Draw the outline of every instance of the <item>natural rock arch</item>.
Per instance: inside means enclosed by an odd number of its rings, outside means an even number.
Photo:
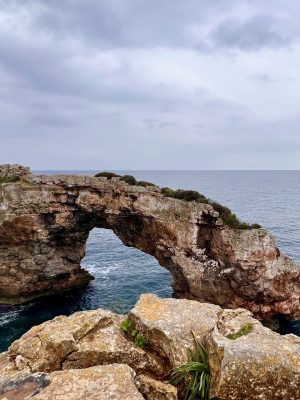
[[[22,302],[34,297],[83,285],[91,279],[90,275],[80,267],[80,261],[85,253],[86,241],[90,230],[95,227],[112,229],[125,245],[135,247],[156,257],[160,264],[171,271],[173,278],[173,290],[178,297],[193,299],[215,303],[229,308],[244,307],[249,309],[258,317],[266,317],[276,314],[284,314],[292,318],[299,318],[300,270],[294,262],[280,253],[272,238],[265,229],[238,230],[223,226],[222,221],[212,206],[165,197],[157,187],[132,186],[115,178],[111,179],[80,176],[35,176],[23,168],[6,166],[2,168],[8,176],[20,171],[20,181],[0,184],[0,297],[2,302]]]

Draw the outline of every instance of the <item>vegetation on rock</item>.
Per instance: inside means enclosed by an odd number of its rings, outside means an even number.
[[[188,362],[173,369],[171,375],[170,384],[177,385],[183,384],[183,392],[184,400],[192,400],[196,399],[207,400],[209,399],[210,383],[211,376],[208,352],[204,345],[194,338],[194,349],[188,351]]]
[[[174,198],[187,201],[195,201],[200,203],[209,204],[218,212],[224,223],[224,224],[236,229],[257,229],[262,227],[258,224],[250,224],[240,221],[237,217],[228,207],[224,206],[219,203],[209,199],[202,194],[196,191],[192,190],[185,190],[179,189],[174,191],[173,189],[166,187],[161,188],[161,193],[168,197]]]
[[[120,327],[122,331],[128,335],[129,335],[134,338],[134,342],[136,346],[142,349],[145,347],[146,342],[144,336],[137,330],[136,330],[133,322],[127,318],[122,322]]]
[[[95,173],[95,177],[105,177],[109,180],[115,177],[120,177],[120,175],[110,172],[101,172],[96,174]]]
[[[121,324],[120,329],[121,327],[121,330],[125,333],[129,333],[133,330],[134,326],[133,327],[133,322],[128,319],[125,319]]]
[[[150,182],[144,181],[138,181],[137,185],[145,187],[150,186],[156,186],[156,185]]]
[[[174,190],[168,187],[161,188],[161,193],[168,197],[188,201],[195,201],[199,203],[210,204],[219,214],[222,219],[224,224],[232,228],[237,229],[257,229],[262,227],[258,224],[251,224],[244,222],[240,221],[237,217],[228,207],[224,206],[217,202],[209,199],[205,196],[197,191],[193,190],[186,190],[180,189]],[[127,175],[121,176],[111,172],[100,172],[95,175],[95,177],[105,177],[109,180],[114,177],[119,177],[121,181],[123,181],[131,185],[137,185],[145,187],[150,186],[155,186],[153,183],[145,181],[138,181],[131,175]]]
[[[11,183],[15,182],[20,181],[21,178],[19,176],[15,176],[1,177],[0,175],[0,184],[7,183]]]
[[[231,340],[235,340],[243,336],[247,335],[253,331],[253,326],[251,323],[247,323],[238,331],[237,332],[228,334],[226,337]]]
[[[125,175],[121,177],[120,180],[125,182],[129,184],[130,185],[137,185],[137,181],[133,176],[129,175]]]

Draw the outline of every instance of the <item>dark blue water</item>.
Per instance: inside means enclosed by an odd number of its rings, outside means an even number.
[[[95,279],[87,288],[57,296],[53,296],[21,306],[0,306],[0,351],[5,350],[8,345],[31,327],[61,314],[70,314],[75,311],[105,307],[117,312],[124,313],[130,309],[142,292],[153,292],[165,298],[172,295],[170,273],[158,265],[154,258],[136,249],[125,247],[111,230],[95,229],[89,235],[87,253],[81,264],[94,275]],[[123,174],[130,173],[140,180],[152,181],[160,186],[169,186],[175,188],[189,188],[197,190],[209,197],[229,206],[242,220],[259,223],[276,236],[278,247],[300,264],[300,171],[118,171]],[[282,329],[282,333],[292,332],[300,335],[300,322],[294,322]],[[77,172],[82,174],[93,175],[95,171]]]

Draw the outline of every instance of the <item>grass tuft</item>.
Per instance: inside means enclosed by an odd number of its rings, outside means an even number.
[[[196,399],[205,400],[209,400],[210,382],[211,376],[208,352],[204,345],[194,338],[194,349],[188,351],[188,362],[173,369],[171,375],[170,383],[174,385],[183,385],[183,395],[184,400],[192,400]]]
[[[237,332],[228,334],[226,337],[231,340],[235,340],[243,336],[247,335],[253,331],[253,326],[251,323],[247,323],[238,331]]]

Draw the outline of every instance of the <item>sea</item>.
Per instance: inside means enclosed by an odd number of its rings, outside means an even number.
[[[124,314],[136,303],[141,293],[152,292],[161,297],[172,297],[171,274],[157,263],[155,258],[134,248],[126,247],[111,230],[94,228],[89,235],[86,255],[82,260],[82,266],[96,278],[87,287],[59,295],[45,297],[19,306],[0,305],[0,351],[5,351],[10,344],[33,326],[60,315],[69,315],[75,311],[105,308]],[[300,171],[156,171],[113,171],[123,175],[128,174],[135,176],[139,180],[146,180],[161,186],[196,190],[230,208],[244,221],[261,224],[275,236],[279,249],[300,264]],[[279,330],[281,334],[292,333],[300,336],[300,320],[283,324]],[[34,171],[35,173],[93,175],[100,171]]]

